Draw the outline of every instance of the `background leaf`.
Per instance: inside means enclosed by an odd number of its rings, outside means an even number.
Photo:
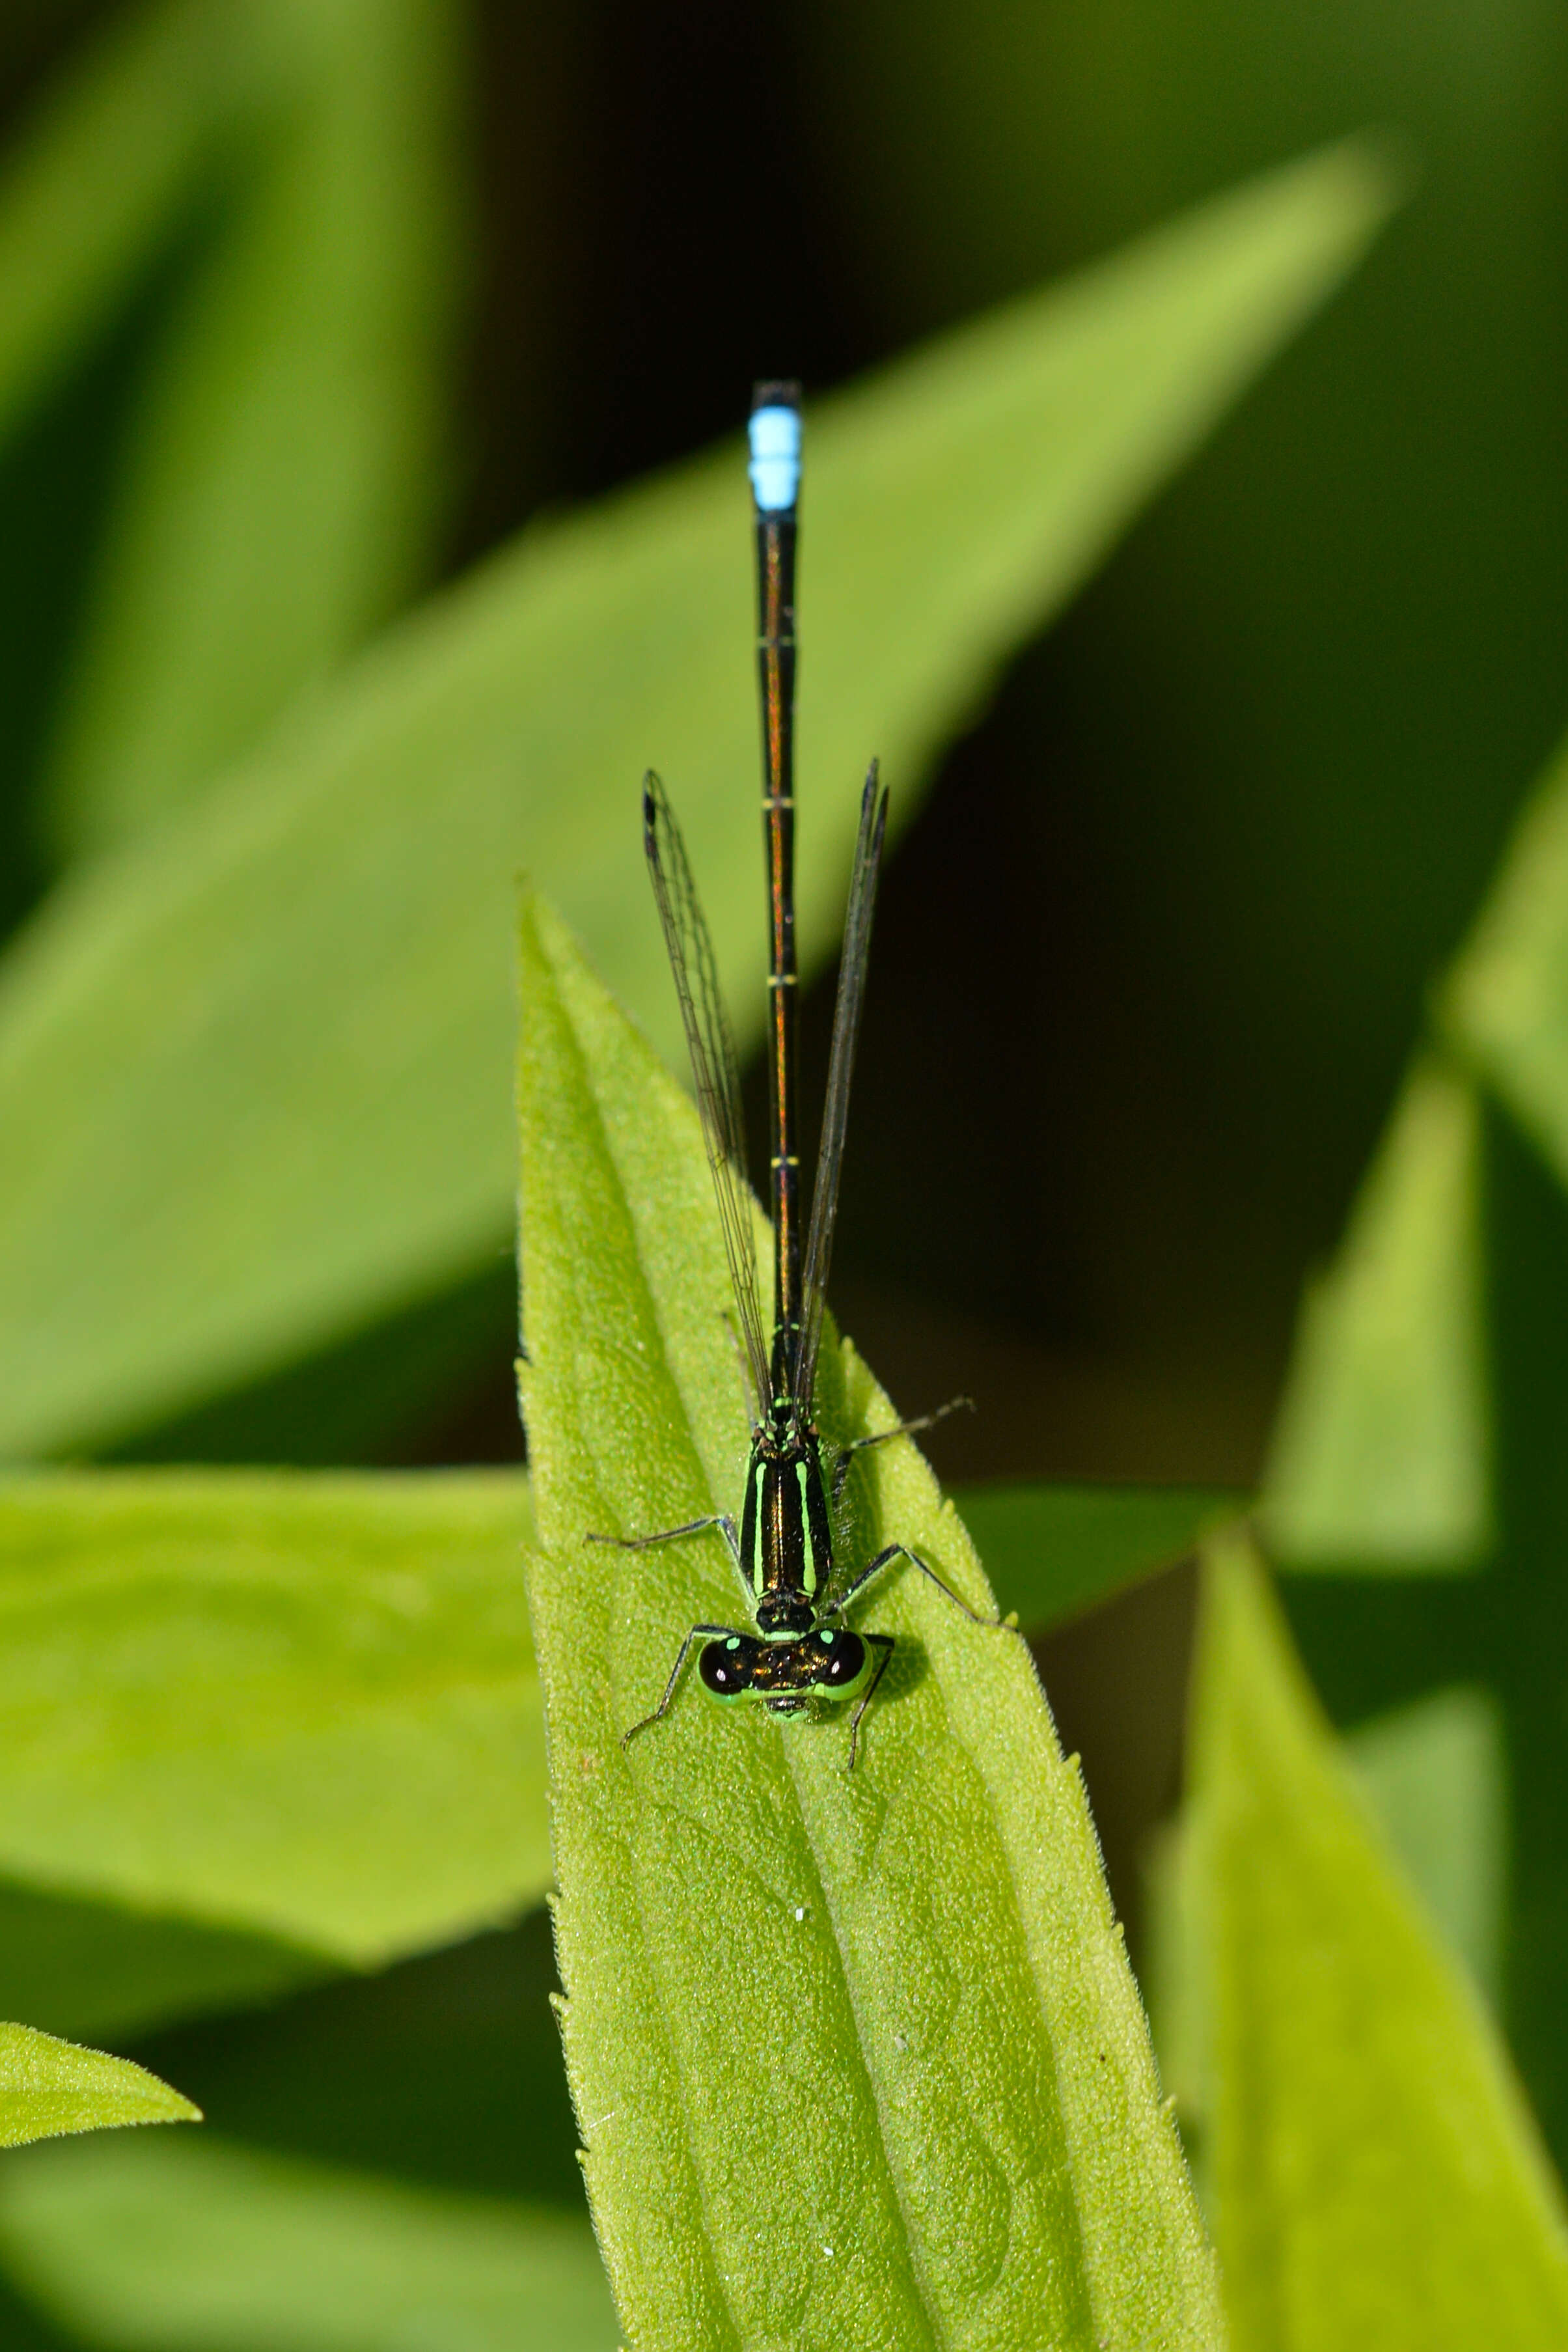
[[[1501,1949],[1506,1902],[1507,1796],[1502,1719],[1494,1697],[1483,1689],[1461,1686],[1441,1690],[1361,1726],[1345,1740],[1344,1752],[1395,1853],[1448,1945],[1495,2008],[1501,1996]]]
[[[507,1474],[370,1479],[209,1474],[180,1480],[127,1473],[111,1478],[16,1477],[0,1486],[0,1868],[44,1892],[106,1897],[188,1923],[256,1931],[295,1949],[294,1974],[308,1978],[330,1962],[363,1965],[462,1934],[538,1901],[549,1880],[538,1696],[524,1607],[518,1550],[528,1526],[524,1488]],[[221,1943],[210,1957],[220,1970],[267,1964]]]
[[[0,436],[8,436],[59,382],[168,238],[210,154],[214,115],[235,101],[221,14],[203,0],[172,0],[172,4],[124,10],[51,89],[13,144],[0,179]]]
[[[0,1884],[0,2003],[72,2040],[124,2041],[172,2018],[250,2006],[334,1973],[337,1964],[319,1952],[255,1933],[221,1929],[121,1903],[41,1892],[34,1886]],[[107,1844],[119,1825],[119,1808],[110,1805],[108,1821],[94,1824]]]
[[[1469,941],[1435,993],[1438,1037],[1399,1108],[1323,1297],[1305,1317],[1264,1515],[1289,1566],[1321,1571],[1354,1565],[1380,1571],[1472,1564],[1484,1536],[1490,1571],[1469,1594],[1439,1595],[1435,1577],[1413,1582],[1406,1598],[1350,1591],[1347,1580],[1293,1588],[1290,1610],[1313,1675],[1342,1723],[1448,1684],[1483,1680],[1503,1712],[1510,1805],[1503,2016],[1542,2125],[1559,2158],[1568,2151],[1568,2033],[1563,2002],[1568,1887],[1555,1792],[1568,1766],[1560,1696],[1568,1649],[1560,1571],[1568,1540],[1568,1454],[1562,1443],[1562,1399],[1568,1387],[1568,1223],[1553,1090],[1563,1070],[1555,1025],[1564,912],[1563,787],[1559,759],[1525,813]]]
[[[1427,1055],[1410,1075],[1333,1270],[1312,1287],[1303,1311],[1296,1355],[1275,1433],[1267,1483],[1266,1525],[1272,1546],[1290,1565],[1317,1569],[1366,1565],[1377,1572],[1473,1568],[1496,1538],[1490,1514],[1490,1442],[1481,1218],[1479,1112],[1472,1087],[1449,1065]]]
[[[997,2342],[1104,2339],[1208,2346],[1219,2334],[1213,2275],[1154,2069],[1076,1770],[1062,1761],[1022,1643],[1001,1628],[974,1625],[911,1573],[890,1580],[856,1615],[907,1643],[867,1724],[860,1769],[845,1772],[845,1728],[718,1714],[694,1691],[629,1754],[617,1736],[653,1702],[687,1625],[741,1606],[735,1573],[716,1537],[646,1561],[591,1549],[582,1532],[667,1527],[730,1497],[744,1464],[745,1421],[722,1320],[726,1276],[692,1108],[585,969],[558,921],[530,898],[522,928],[523,1391],[543,1540],[528,1575],[550,1729],[567,2052],[597,2223],[625,2327],[643,2345],[927,2342],[962,2331]],[[956,1518],[908,1442],[863,1458],[852,1535],[858,1549],[896,1530],[983,1607],[981,1573]],[[818,1398],[829,1440],[894,1417],[851,1349],[828,1349]],[[789,2201],[758,2210],[758,2182],[789,2177]]]
[[[166,2150],[138,2147],[131,2163],[28,2162],[7,2168],[0,2186],[0,2243],[8,2267],[43,2307],[75,2333],[102,2345],[197,2352],[386,2352],[413,2342],[438,2344],[444,2352],[612,2352],[615,2326],[595,2245],[584,2221],[517,2206],[423,2189],[206,2141],[160,2162]]]
[[[1190,1759],[1189,1953],[1196,1957],[1207,2084],[1205,2170],[1238,2352],[1337,2352],[1374,2342],[1387,2347],[1553,2346],[1568,2326],[1568,2247],[1559,2194],[1505,2057],[1474,1994],[1439,1947],[1372,1832],[1247,1546],[1232,1536],[1212,1545],[1207,1572]]]
[[[727,980],[749,961],[753,820],[737,782],[755,756],[747,689],[745,477],[729,451],[564,525],[538,532],[371,655],[309,726],[225,784],[187,818],[66,886],[14,948],[0,992],[0,1109],[11,1144],[0,1174],[0,1344],[25,1373],[0,1393],[0,1447],[20,1454],[120,1437],[495,1264],[512,1183],[502,1104],[511,1023],[504,890],[518,854],[557,887],[628,1002],[666,1007],[635,840],[634,781],[649,758],[665,769],[695,840]],[[883,753],[902,815],[940,742],[977,709],[1007,656],[1078,583],[1132,510],[1361,250],[1389,201],[1380,167],[1354,149],[1323,155],[1242,191],[1065,287],[972,328],[813,412],[806,589],[811,618],[801,761],[808,774],[853,780],[873,747]],[[801,836],[801,946],[808,962],[828,950],[855,800],[849,782]],[[747,890],[712,889],[715,874],[747,877]]]
[[[453,122],[463,13],[451,0],[273,0],[211,14],[205,38],[266,91],[137,393],[87,628],[74,662],[45,793],[56,841],[75,853],[96,849],[184,803],[308,688],[318,688],[423,573],[450,485],[444,415],[452,346],[465,277]]]
[[[47,2137],[130,2125],[201,2119],[198,2110],[168,2085],[122,2059],[69,2043],[20,2024],[0,2024],[0,2146],[9,2147]]]
[[[1477,924],[1444,985],[1440,1004],[1446,1028],[1554,1170],[1560,1181],[1568,1185],[1568,751],[1560,751],[1522,813]]]
[[[1165,1371],[1114,1466],[1126,1475],[1249,1478],[1260,1456],[1302,1269],[1330,1251],[1420,1024],[1423,998],[1475,905],[1526,782],[1562,729],[1568,580],[1567,377],[1542,322],[1559,314],[1568,248],[1554,160],[1568,114],[1568,47],[1542,0],[1369,13],[1354,0],[1131,0],[1127,8],[960,6],[957,0],[855,0],[807,8],[801,161],[878,334],[897,342],[1132,231],[1238,173],[1362,121],[1396,126],[1417,161],[1413,200],[1346,299],[1178,487],[1026,672],[946,787],[1019,854],[1026,874],[996,952],[996,995],[1020,1000],[1009,1044],[1026,1083],[967,1087],[948,1129],[981,1162],[1030,1118],[1071,1163],[1024,1259],[1025,1196],[954,1265],[893,1262],[903,1290],[976,1313],[998,1303],[1058,1349],[1087,1323],[1101,1349]],[[957,823],[925,861],[921,913],[941,916],[952,971],[984,969],[998,912],[951,856]],[[1018,1465],[1069,1475],[1107,1465],[1112,1404],[1075,1445]],[[708,255],[695,196],[669,289]],[[948,1181],[949,1222],[987,1195]],[[930,1015],[905,1064],[916,1074],[930,1057]],[[1162,1445],[1161,1404],[1182,1433]]]
[[[224,2137],[355,2171],[562,2210],[583,2221],[588,2211],[552,1996],[558,1992],[550,1918],[543,1906],[516,1924],[402,1960],[371,1975],[347,1973],[241,2014],[195,2017],[136,2040],[127,2053],[187,2091]]]
[[[1221,1489],[1001,1485],[955,1490],[954,1499],[1004,1613],[1015,1611],[1025,1628],[1043,1630],[1077,1615],[1134,1581],[1171,1566],[1193,1550],[1205,1529],[1240,1512],[1247,1498]]]

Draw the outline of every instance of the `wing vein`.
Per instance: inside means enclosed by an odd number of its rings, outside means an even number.
[[[795,1403],[803,1418],[812,1415],[815,1375],[837,1212],[851,1084],[858,1040],[887,806],[887,793],[879,789],[878,764],[873,760],[866,779],[845,919],[820,1153],[814,1186],[802,1283],[802,1335],[797,1364]]]

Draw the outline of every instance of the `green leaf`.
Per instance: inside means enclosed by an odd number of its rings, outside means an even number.
[[[1207,2025],[1206,2174],[1237,2352],[1521,2352],[1568,2341],[1568,2247],[1560,2197],[1503,2051],[1474,1991],[1442,1948],[1385,1852],[1291,1649],[1286,1630],[1245,1541],[1233,1536],[1214,1543],[1207,1560],[1190,1751],[1192,1942],[1203,1972],[1199,2011]]]
[[[0,1451],[24,1454],[126,1436],[492,1265],[509,1219],[513,1158],[504,1109],[513,1019],[507,954],[509,879],[521,856],[581,925],[614,984],[678,1043],[638,845],[636,782],[649,760],[664,769],[695,842],[726,984],[756,1034],[753,989],[755,828],[747,489],[739,456],[729,448],[524,541],[374,651],[316,714],[189,813],[66,884],[13,950],[0,992],[0,1360],[17,1369],[0,1399]],[[882,752],[903,820],[942,746],[980,707],[1006,659],[1078,585],[1132,514],[1362,250],[1389,201],[1377,164],[1357,149],[1333,151],[1245,189],[1069,283],[968,328],[810,412],[804,570],[807,653],[800,751],[815,814],[801,835],[800,947],[808,965],[831,952],[861,773]]]
[[[1564,1184],[1568,1184],[1568,751],[1559,752],[1518,823],[1487,902],[1440,994],[1440,1010],[1447,1031],[1500,1097]]]
[[[493,1369],[515,1352],[517,1320],[516,1250],[507,1250],[469,1281],[428,1299],[238,1391],[230,1391],[130,1443],[110,1459],[172,1464],[259,1462],[300,1469],[407,1461],[428,1450],[433,1433],[461,1421],[483,1391],[486,1411],[494,1411]],[[496,1435],[495,1453],[520,1452],[521,1437],[515,1424]],[[498,1420],[511,1406],[503,1386]]]
[[[174,809],[252,742],[303,690],[319,687],[423,572],[449,486],[443,423],[458,293],[465,284],[452,122],[461,16],[451,0],[267,0],[232,13],[230,45],[269,93],[232,170],[239,184],[219,215],[140,391],[84,645],[67,696],[48,785],[55,835],[70,852],[92,850]]]
[[[1485,1678],[1503,1708],[1509,1764],[1509,2029],[1538,2114],[1560,2161],[1568,2160],[1568,2032],[1564,2032],[1568,1901],[1558,1794],[1567,1765],[1562,1696],[1566,1673],[1560,1574],[1568,1538],[1568,1451],[1563,1444],[1563,1400],[1568,1393],[1568,1123],[1563,1092],[1568,1054],[1561,1002],[1568,943],[1568,768],[1560,755],[1525,810],[1469,940],[1435,998],[1441,1045],[1416,1082],[1363,1200],[1329,1298],[1358,1309],[1327,1324],[1322,1347],[1308,1316],[1276,1463],[1269,1524],[1292,1566],[1461,1567],[1495,1544],[1490,1574],[1470,1608],[1453,1608],[1429,1586],[1407,1618],[1331,1591],[1307,1614],[1312,1657],[1342,1711],[1452,1680]]]
[[[510,1474],[389,1476],[123,1473],[5,1479],[0,1496],[0,1871],[43,1892],[97,1896],[207,1926],[252,1930],[300,1948],[296,1973],[319,1973],[327,1960],[362,1966],[468,1932],[537,1902],[549,1880],[539,1697],[525,1614],[518,1551],[528,1528],[525,1484]]]
[[[8,2147],[44,2138],[131,2125],[202,2120],[198,2110],[171,2087],[126,2060],[76,2045],[17,2023],[0,2024],[0,2146]]]
[[[953,1496],[1002,1608],[1032,1630],[1043,1630],[1076,1616],[1128,1585],[1172,1565],[1191,1552],[1206,1528],[1245,1509],[1247,1497],[1234,1491],[1200,1487],[1064,1486],[1018,1485],[959,1488]]]
[[[1508,1825],[1502,1724],[1500,1706],[1490,1693],[1473,1687],[1450,1687],[1361,1725],[1346,1738],[1345,1754],[1397,1857],[1417,1889],[1434,1922],[1495,2009],[1500,2008]]]
[[[126,2040],[168,2021],[233,2008],[252,2007],[339,1972],[322,1954],[265,1937],[212,1927],[116,1904],[41,1893],[35,1888],[0,1883],[0,2011],[25,2015],[70,2040]]]
[[[641,2347],[969,2342],[1213,2346],[1219,2338],[1215,2283],[1103,1878],[1081,1778],[1061,1757],[1024,1643],[1003,1627],[972,1623],[913,1570],[886,1579],[855,1615],[901,1643],[849,1775],[844,1719],[779,1724],[758,1710],[722,1713],[692,1686],[629,1753],[619,1736],[654,1702],[689,1625],[742,1612],[741,1589],[717,1535],[638,1558],[587,1545],[584,1532],[658,1529],[737,1499],[747,1430],[724,1314],[726,1270],[695,1118],[686,1098],[587,971],[557,919],[530,898],[522,922],[523,1390],[544,1551],[529,1559],[529,1592],[549,1726],[567,2051],[594,2212],[626,2332]],[[982,1575],[958,1519],[907,1440],[862,1457],[851,1487],[854,1554],[897,1535],[988,1613]],[[894,1417],[852,1349],[827,1339],[818,1400],[829,1443]]]
[[[50,2151],[7,2168],[0,2181],[0,2250],[9,2274],[60,2325],[91,2343],[158,2352],[382,2352],[428,2343],[444,2352],[613,2352],[614,2321],[592,2235],[584,2221],[530,2208],[406,2186],[205,2140],[195,2144]]]
[[[583,2220],[588,2213],[553,1996],[559,1989],[551,1915],[541,1906],[510,1927],[402,1960],[372,1975],[351,1974],[220,2021],[208,2018],[162,2033],[136,2054],[192,2091],[224,2136],[375,2173],[551,2206]]]
[[[57,385],[127,298],[129,289],[168,237],[208,158],[214,113],[233,101],[222,11],[197,0],[169,0],[171,4],[120,11],[55,85],[13,142],[0,180],[0,438],[6,437]]]
[[[1480,1211],[1479,1115],[1473,1087],[1449,1066],[1429,1054],[1413,1069],[1333,1267],[1309,1292],[1271,1454],[1262,1516],[1271,1546],[1288,1567],[1418,1572],[1474,1568],[1491,1544],[1489,1376]]]

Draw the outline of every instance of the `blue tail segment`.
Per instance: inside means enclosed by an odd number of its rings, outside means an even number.
[[[765,516],[791,512],[797,503],[801,467],[801,420],[797,404],[776,396],[782,387],[768,386],[763,401],[753,410],[749,424],[750,465],[748,468],[757,510]]]

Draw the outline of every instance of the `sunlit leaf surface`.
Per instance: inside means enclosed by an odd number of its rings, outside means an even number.
[[[449,2352],[613,2352],[617,2338],[601,2267],[589,2226],[573,2217],[354,2175],[328,2167],[203,2140],[180,2146],[137,2144],[128,2162],[80,2162],[101,2150],[46,2151],[0,2176],[0,2246],[8,2273],[61,2326],[96,2344],[157,2352],[392,2352],[417,2343]]]
[[[723,1713],[689,1683],[667,1718],[623,1752],[619,1735],[653,1705],[688,1625],[746,1620],[737,1575],[716,1535],[637,1558],[585,1543],[584,1531],[646,1532],[737,1501],[747,1429],[724,1314],[725,1265],[694,1112],[651,1050],[599,988],[557,920],[530,899],[522,929],[524,1395],[541,1538],[528,1578],[549,1726],[567,2048],[596,2218],[627,2334],[640,2347],[740,2346],[1217,2344],[1216,2285],[1103,1878],[1080,1776],[1060,1755],[1024,1643],[1006,1628],[971,1622],[912,1571],[886,1579],[854,1613],[901,1643],[850,1776],[846,1725]],[[841,1543],[860,1556],[896,1533],[987,1611],[985,1582],[962,1526],[908,1441],[860,1458]],[[830,1439],[893,1415],[852,1349],[826,1347],[818,1399]]]
[[[1476,1994],[1437,1940],[1379,1838],[1297,1664],[1256,1561],[1236,1537],[1215,1543],[1207,1565],[1192,1737],[1188,1951],[1199,1972],[1205,2168],[1237,2352],[1448,2352],[1556,2347],[1568,2338],[1568,2248],[1560,2196],[1503,2051]]]
[[[747,488],[737,451],[728,448],[562,524],[539,529],[382,644],[313,715],[180,819],[67,883],[11,950],[0,988],[0,1451],[28,1454],[123,1436],[490,1265],[507,1233],[513,1179],[507,1106],[513,1024],[509,890],[519,862],[557,893],[622,994],[676,1042],[639,853],[635,789],[648,761],[664,769],[693,845],[730,997],[755,1034],[757,911]],[[864,761],[880,751],[902,822],[941,748],[984,701],[1007,658],[1061,604],[1140,505],[1361,251],[1389,201],[1376,163],[1346,149],[1260,181],[1071,281],[964,330],[810,412],[803,572],[801,953],[809,965],[831,949]]]
[[[549,1880],[539,1702],[522,1591],[519,1549],[529,1526],[522,1482],[506,1474],[372,1477],[131,1474],[11,1478],[0,1490],[0,1870],[45,1892],[104,1897],[212,1927],[253,1929],[300,1948],[300,1974],[333,1960],[366,1964],[470,1931],[538,1900]],[[217,1951],[214,1964],[233,1968],[246,1956]]]
[[[0,2147],[118,2126],[200,2119],[198,2112],[185,2098],[141,2067],[101,2052],[87,2049],[17,2023],[0,2024]]]

